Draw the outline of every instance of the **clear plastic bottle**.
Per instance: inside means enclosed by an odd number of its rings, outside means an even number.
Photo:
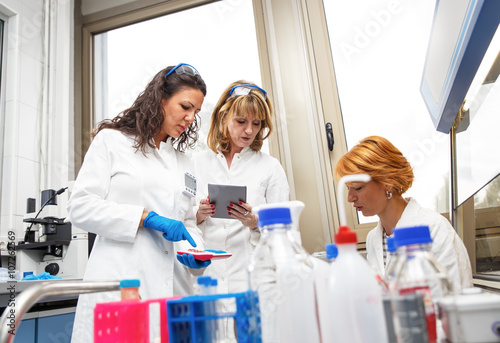
[[[448,276],[446,271],[435,258],[430,251],[432,240],[430,234],[429,227],[425,226],[417,226],[419,227],[399,228],[394,230],[395,244],[399,247],[404,247],[400,257],[401,262],[397,265],[394,277],[390,284],[390,289],[394,293],[394,297],[412,295],[420,295],[423,299],[425,311],[425,320],[427,328],[428,342],[438,342],[442,337],[442,331],[440,323],[436,319],[436,301],[446,296],[453,294],[452,284]],[[409,336],[409,332],[403,328],[402,337],[408,336],[408,339],[402,339],[406,342],[412,342],[416,341]],[[405,323],[405,319],[400,319],[399,323]]]
[[[381,288],[382,288],[385,317],[387,326],[387,330],[389,339],[389,343],[397,343],[398,341],[396,330],[396,326],[398,326],[397,318],[394,314],[394,302],[390,295],[389,283],[393,276],[395,272],[394,270],[398,263],[398,254],[394,240],[394,236],[387,236],[387,247],[388,261],[385,270],[385,276],[381,276],[377,274],[377,279]]]
[[[387,243],[387,253],[389,257],[388,262],[385,269],[385,280],[388,284],[393,277],[394,279],[398,264],[402,262],[399,258],[400,253],[405,248],[398,249],[395,240],[394,236],[388,236],[386,241]]]
[[[289,208],[279,207],[275,208],[265,208],[258,211],[261,238],[251,257],[248,269],[251,289],[258,291],[261,316],[262,338],[263,343],[274,342],[289,343],[320,342],[318,318],[314,284],[314,269],[311,257],[295,240],[291,232],[291,216]]]
[[[331,315],[331,329],[334,337],[333,342],[367,343],[371,342],[378,343],[388,341],[385,317],[382,299],[382,290],[377,281],[376,276],[367,262],[357,251],[357,234],[346,226],[341,225],[335,239],[338,250],[338,256],[335,262],[335,268],[333,268],[329,287]]]
[[[224,328],[223,323],[221,323],[216,319],[200,323],[200,327],[204,325],[203,329],[205,333],[205,337],[207,340],[207,342],[221,342],[221,333]],[[197,293],[203,296],[207,296],[216,294],[215,290],[217,286],[217,279],[213,279],[209,276],[197,276]],[[217,307],[215,301],[206,301],[203,305],[199,310],[203,311],[203,315],[207,316],[217,316]]]

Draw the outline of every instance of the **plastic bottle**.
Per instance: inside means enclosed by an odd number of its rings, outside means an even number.
[[[262,338],[263,343],[276,342],[287,343],[320,342],[317,308],[314,285],[314,275],[312,258],[295,240],[291,232],[291,216],[289,207],[278,207],[276,208],[265,208],[258,211],[259,221],[258,225],[261,231],[261,238],[251,256],[248,269],[251,289],[258,291],[261,316]]]
[[[394,315],[394,308],[395,310],[394,302],[390,295],[389,283],[395,273],[394,269],[398,264],[398,257],[399,257],[394,240],[394,236],[388,236],[386,241],[387,243],[387,247],[388,261],[385,270],[385,276],[376,275],[380,286],[382,288],[384,309],[388,335],[388,343],[397,343],[398,340],[396,332],[396,328],[398,325],[398,321],[397,316]]]
[[[130,279],[126,280],[122,280],[120,281],[120,285],[119,287],[121,291],[121,300],[140,300],[139,290],[140,284],[140,280],[136,279]]]
[[[333,342],[367,343],[371,342],[378,343],[388,341],[382,297],[382,291],[371,268],[363,257],[357,251],[357,235],[346,226],[340,226],[335,238],[338,251],[338,256],[335,262],[335,266],[332,270],[331,281],[329,285],[331,316],[331,323],[333,335]]]
[[[392,278],[394,278],[397,269],[398,263],[402,263],[399,259],[400,252],[404,249],[402,248],[398,250],[397,247],[394,236],[388,236],[386,240],[387,244],[387,253],[389,257],[388,262],[385,269],[385,280],[388,284]]]
[[[442,331],[440,323],[436,319],[436,307],[435,302],[445,296],[453,294],[453,287],[445,269],[439,264],[430,251],[432,240],[430,234],[429,227],[425,226],[417,226],[419,227],[399,228],[394,230],[395,243],[399,247],[405,247],[400,258],[401,261],[396,268],[394,279],[390,282],[390,287],[395,296],[419,295],[423,298],[423,302],[425,307],[425,320],[427,328],[428,342],[438,342],[442,337]],[[404,342],[414,342],[409,331],[404,329],[405,319],[401,317],[399,321],[402,326],[402,336]]]
[[[326,258],[329,263],[334,262],[338,255],[338,249],[336,245],[332,243],[333,244],[328,244],[325,246],[326,254]]]
[[[197,276],[197,294],[204,296],[208,296],[216,294],[215,290],[217,286],[217,279],[214,279],[209,276]],[[200,327],[203,325],[204,335],[208,342],[219,342],[221,333],[219,326],[219,321],[216,319],[199,323]],[[203,315],[208,317],[211,316],[217,317],[217,307],[215,301],[206,301],[199,310],[203,311]]]

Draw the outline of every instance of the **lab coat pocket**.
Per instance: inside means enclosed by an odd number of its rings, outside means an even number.
[[[193,197],[189,196],[184,193],[181,193],[180,197],[178,199],[178,204],[177,202],[179,217],[180,219],[181,217],[183,221],[188,211],[191,206],[193,206],[192,199],[194,199]]]

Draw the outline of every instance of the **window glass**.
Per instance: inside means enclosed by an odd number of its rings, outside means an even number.
[[[500,80],[498,76],[500,72],[500,34],[497,34],[492,56],[495,62],[486,66],[487,75],[479,76],[481,84],[475,93],[472,101],[467,100],[470,105],[461,122],[456,134],[457,154],[457,206],[469,198],[490,181],[500,174],[500,158],[498,158],[498,147],[500,143],[500,137],[497,132],[500,125],[500,118],[498,114],[500,109]]]
[[[493,49],[494,63],[487,65],[486,77],[479,77],[481,83],[473,99],[470,103],[470,107],[460,125],[456,136],[457,156],[457,196],[459,204],[473,196],[474,197],[476,264],[476,272],[488,277],[500,277],[500,160],[498,152],[500,141],[498,130],[500,123],[499,111],[500,107],[500,77],[500,44]]]
[[[498,176],[474,196],[475,222],[476,267],[476,272],[479,273],[500,277],[500,185],[500,178]]]
[[[3,159],[3,142],[4,138],[3,134],[5,122],[4,121],[4,110],[5,106],[4,105],[3,90],[1,87],[2,83],[3,67],[3,59],[4,25],[4,21],[0,19],[0,105],[1,103],[0,110],[0,184],[2,181]],[[1,189],[4,187],[0,187],[0,208],[1,206]]]
[[[222,1],[167,15],[106,32],[95,36],[95,92],[94,124],[105,118],[112,118],[130,106],[138,95],[157,72],[165,67],[183,62],[193,65],[200,73],[207,85],[207,95],[200,113],[202,125],[196,150],[207,149],[206,140],[211,112],[223,90],[231,83],[241,79],[261,85],[260,69],[252,2],[251,0]],[[262,150],[269,151],[266,145]],[[192,153],[189,148],[187,153]]]
[[[357,0],[359,1],[324,1],[324,5],[344,125],[347,147],[350,148],[366,136],[377,135],[387,138],[406,156],[414,168],[415,178],[412,188],[404,195],[414,197],[422,206],[434,209],[442,213],[448,212],[448,188],[450,166],[449,149],[449,136],[435,130],[420,92],[420,85],[434,11],[435,0],[407,1]],[[367,218],[359,214],[359,223],[375,222],[375,217]]]

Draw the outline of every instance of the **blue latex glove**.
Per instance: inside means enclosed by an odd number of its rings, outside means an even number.
[[[44,280],[61,279],[61,277],[55,276],[52,275],[47,272],[43,272],[39,274],[35,276],[36,275],[31,274],[27,275],[24,277],[23,277],[22,281],[37,280]]]
[[[179,255],[178,253],[177,257],[178,261],[183,264],[189,267],[189,268],[196,269],[204,268],[211,264],[211,260],[202,261],[200,260],[196,260],[193,255],[187,254]]]
[[[177,241],[186,240],[194,247],[196,247],[196,243],[188,232],[184,225],[181,221],[171,219],[163,217],[152,211],[148,215],[143,222],[143,227],[153,229],[163,233],[163,237],[167,240],[176,242]]]

